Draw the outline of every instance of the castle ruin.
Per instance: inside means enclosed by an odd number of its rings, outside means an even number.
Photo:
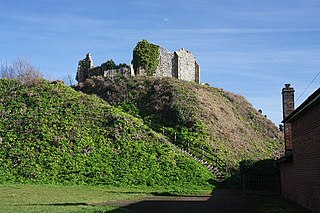
[[[172,53],[170,52],[166,49],[162,47],[159,48],[160,53],[159,60],[159,64],[155,73],[155,76],[160,77],[172,77],[183,80],[197,82],[195,83],[200,83],[200,67],[195,58],[191,52],[182,48],[182,49],[179,50]]]
[[[196,60],[194,56],[190,51],[183,49],[183,48],[179,50],[174,52],[170,52],[166,49],[158,46],[159,55],[158,59],[158,65],[155,71],[151,76],[160,77],[171,77],[183,80],[195,82],[200,84],[200,67]],[[92,58],[89,52],[84,59],[79,61],[76,79],[79,83],[84,82],[88,78],[99,76],[108,77],[113,77],[118,75],[129,76],[135,76],[133,75],[141,76],[148,75],[143,67],[139,67],[134,70],[132,65],[128,66],[129,65],[118,66],[117,68],[111,69],[105,63],[99,66],[94,67]]]
[[[127,76],[134,76],[132,65],[130,66],[126,65],[122,66],[112,69],[105,63],[95,67],[93,64],[93,61],[90,53],[87,53],[86,58],[83,59],[79,61],[77,71],[76,79],[79,83],[83,82],[88,78],[96,77],[98,76],[109,77],[113,77],[118,75]]]

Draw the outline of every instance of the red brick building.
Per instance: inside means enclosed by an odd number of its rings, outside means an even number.
[[[283,96],[284,113],[285,135],[286,152],[285,156],[278,160],[281,172],[281,187],[283,196],[284,196],[309,209],[315,212],[320,212],[320,88],[317,90],[305,101],[297,108],[293,111],[294,107],[293,96],[294,91],[288,83],[282,92]]]

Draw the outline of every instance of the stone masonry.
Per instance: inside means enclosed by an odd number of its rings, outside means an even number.
[[[132,64],[129,68],[127,67],[122,67],[118,69],[107,69],[103,64],[99,66],[94,67],[90,52],[86,56],[86,58],[79,61],[77,72],[76,79],[79,83],[83,82],[88,78],[97,77],[95,76],[112,77],[121,75],[124,76],[133,76],[134,74]]]
[[[159,64],[155,74],[155,76],[160,77],[173,77],[178,79],[200,83],[200,67],[197,63],[195,58],[191,52],[182,48],[182,49],[178,50],[173,53],[170,52],[166,49],[162,47],[159,48],[160,53],[159,60]]]
[[[87,53],[86,58],[82,60],[79,61],[77,71],[76,80],[79,82],[83,82],[88,78],[90,77],[89,72],[90,74],[90,71],[88,71],[94,67],[92,58],[90,53]]]
[[[177,65],[176,66],[175,54],[170,52],[166,49],[162,47],[159,48],[160,53],[159,60],[159,64],[156,71],[155,76],[158,77],[175,77],[177,78],[176,74],[175,76],[176,71],[173,71],[176,69],[174,69]]]
[[[183,80],[195,82],[200,84],[200,67],[196,60],[194,56],[190,51],[183,49],[173,52],[173,53],[162,47],[159,47],[159,62],[158,66],[154,75],[156,77],[171,77]],[[103,65],[95,67],[93,65],[93,61],[91,57],[90,53],[88,53],[85,59],[79,61],[76,80],[80,83],[80,82],[84,82],[87,78],[91,78],[97,76],[112,77],[117,75],[132,76],[135,73],[131,64],[130,68],[124,67],[119,69],[113,70],[107,70]],[[138,68],[138,75],[145,75],[145,72],[141,72],[142,68]]]
[[[177,68],[178,72],[177,74],[179,79],[196,82],[198,83],[200,83],[196,81],[196,75],[197,70],[198,72],[200,71],[196,69],[196,60],[192,53],[190,51],[183,49],[178,50],[180,51],[175,52],[177,56]]]

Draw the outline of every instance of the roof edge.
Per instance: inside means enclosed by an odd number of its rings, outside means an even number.
[[[281,122],[284,123],[291,123],[291,122],[308,108],[314,104],[317,100],[320,100],[320,86],[316,91],[309,96],[304,102],[289,115]]]

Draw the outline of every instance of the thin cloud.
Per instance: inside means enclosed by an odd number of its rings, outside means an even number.
[[[157,7],[162,5],[163,4],[159,1],[142,0],[136,0],[134,1],[130,1],[130,3],[129,4],[133,6],[142,7]]]
[[[320,32],[320,28],[218,28],[214,29],[176,29],[164,30],[169,32],[184,33],[188,33],[207,34],[250,34],[271,33],[285,33],[306,32]]]
[[[319,63],[320,49],[306,49],[302,50],[281,50],[261,51],[257,52],[257,51],[246,52],[226,51],[219,51],[201,52],[196,55],[203,60],[209,60],[224,64],[226,63],[239,64],[246,64],[277,63],[298,63],[302,61],[310,63]]]
[[[110,21],[85,17],[73,16],[67,15],[55,17],[48,16],[46,17],[42,16],[22,15],[15,15],[13,16],[5,15],[0,16],[4,19],[12,20],[27,24],[37,24],[56,25],[60,25],[58,26],[65,25],[71,26],[78,25],[82,25],[86,27],[101,25],[113,24],[114,22],[115,21]]]
[[[257,11],[253,12],[253,11],[240,12],[236,12],[232,13],[233,17],[238,18],[236,19],[249,20],[278,20],[288,19],[288,20],[292,19],[296,19],[298,17],[305,18],[303,19],[311,18],[318,15],[320,7],[319,8],[319,5],[314,7],[310,7],[302,8],[304,7],[294,8],[281,8],[275,9],[277,8],[272,8],[272,10],[261,11]]]

